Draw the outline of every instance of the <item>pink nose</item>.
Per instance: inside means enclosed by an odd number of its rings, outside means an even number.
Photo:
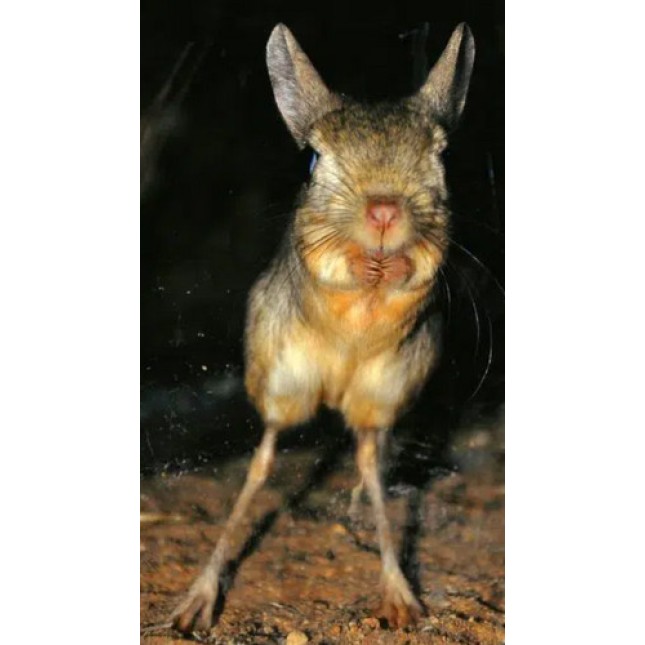
[[[367,202],[366,217],[370,225],[380,229],[385,230],[394,224],[401,217],[401,211],[398,203],[392,200],[380,199],[374,199]]]

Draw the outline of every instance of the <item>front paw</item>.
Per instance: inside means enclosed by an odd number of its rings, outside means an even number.
[[[413,272],[413,263],[407,255],[400,255],[388,256],[383,259],[380,266],[383,274],[383,281],[389,284],[396,285],[404,284],[411,276]]]
[[[375,258],[360,254],[351,258],[350,263],[350,269],[353,275],[359,283],[368,286],[376,286],[383,278],[383,271],[380,262]]]
[[[358,254],[350,259],[350,270],[359,283],[373,287],[381,284],[394,286],[401,285],[408,281],[414,272],[414,265],[411,259],[403,254],[384,256],[381,252],[371,255]]]
[[[213,580],[206,576],[200,576],[193,584],[184,599],[172,614],[171,621],[174,628],[183,633],[189,633],[193,631],[210,630],[214,623],[214,611],[219,587],[217,579]]]

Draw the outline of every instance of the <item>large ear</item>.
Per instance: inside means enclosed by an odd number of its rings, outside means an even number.
[[[315,121],[331,110],[338,108],[341,104],[340,98],[329,91],[308,58],[286,26],[278,24],[273,30],[267,44],[267,64],[276,102],[284,120],[294,138],[301,148],[306,144],[311,127]]]
[[[472,32],[466,23],[461,23],[454,31],[443,53],[430,72],[426,81],[417,95],[421,100],[428,102],[434,116],[449,130],[456,126],[464,109],[475,55],[475,46]]]

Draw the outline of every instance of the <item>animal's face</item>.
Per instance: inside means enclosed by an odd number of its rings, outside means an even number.
[[[474,58],[474,43],[469,28],[462,24],[454,32],[444,52],[417,94],[396,104],[364,106],[331,93],[289,31],[282,24],[275,27],[267,46],[267,62],[277,104],[290,131],[300,146],[309,145],[320,155],[297,213],[296,228],[302,254],[316,254],[319,272],[332,280],[342,271],[336,257],[341,254],[355,277],[369,284],[405,282],[422,270],[425,278],[430,281],[442,262],[446,247],[448,222],[447,197],[441,154],[447,144],[447,134],[456,124],[463,110]]]
[[[423,240],[427,243],[444,246],[447,224],[446,191],[441,153],[446,141],[444,130],[438,124],[431,128],[413,107],[403,102],[399,104],[368,107],[351,104],[327,114],[313,126],[308,142],[319,155],[298,217],[306,223],[321,223],[336,230],[343,239],[357,243],[367,254],[387,256],[401,252]]]

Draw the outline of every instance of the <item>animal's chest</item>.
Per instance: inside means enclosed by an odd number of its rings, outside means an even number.
[[[382,289],[370,289],[351,291],[320,288],[316,295],[307,305],[307,313],[316,329],[333,344],[351,346],[359,354],[363,351],[370,353],[390,346],[396,346],[409,327],[413,323],[419,308],[425,297],[425,292],[401,292]]]
[[[399,362],[398,348],[414,322],[423,294],[395,293],[377,289],[366,291],[342,291],[329,289],[320,291],[316,300],[309,303],[307,314],[309,324],[300,348],[306,348],[308,361],[317,367],[316,372],[320,378],[321,399],[334,408],[343,394],[364,370],[366,365],[372,365],[368,378],[378,379],[378,372],[382,371],[386,363]],[[380,357],[389,356],[382,367]]]
[[[409,338],[401,344],[406,332],[400,328],[391,330],[388,335],[375,336],[373,332],[348,336],[335,336],[330,338],[320,333],[320,329],[299,323],[291,332],[271,370],[270,388],[273,393],[326,403],[330,408],[343,409],[353,401],[365,399],[385,403],[392,399],[392,409],[397,409],[410,392],[424,379],[435,352],[427,333],[417,334],[413,342]]]

